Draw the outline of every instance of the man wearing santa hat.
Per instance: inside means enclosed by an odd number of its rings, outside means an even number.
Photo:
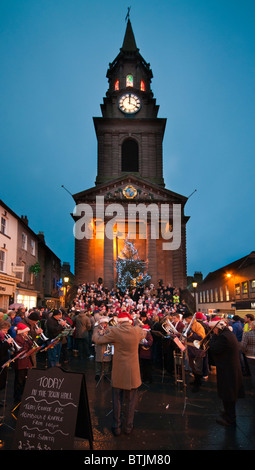
[[[16,344],[19,346],[24,353],[24,358],[23,354],[14,361],[15,376],[14,383],[14,404],[19,403],[21,400],[27,376],[28,370],[33,367],[33,362],[31,358],[31,355],[27,356],[26,355],[31,349],[33,345],[33,341],[28,335],[31,329],[23,323],[18,323],[16,328],[17,332],[15,339]],[[15,352],[18,354],[18,351]]]
[[[111,327],[108,332],[103,335],[93,334],[93,341],[97,344],[112,343],[114,346],[114,353],[112,363],[112,387],[113,409],[113,418],[112,431],[115,436],[119,435],[122,429],[127,435],[133,430],[133,424],[137,395],[137,390],[141,383],[141,379],[138,353],[140,341],[145,337],[146,333],[140,326],[133,326],[132,317],[128,312],[123,311],[118,314],[118,327]],[[123,412],[123,423],[121,423],[121,408]]]

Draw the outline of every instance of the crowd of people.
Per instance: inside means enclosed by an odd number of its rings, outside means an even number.
[[[45,367],[53,367],[69,361],[71,353],[81,361],[94,360],[96,384],[102,379],[111,381],[113,393],[113,434],[118,435],[121,431],[121,403],[125,405],[123,430],[127,433],[132,431],[137,390],[141,383],[150,384],[153,380],[153,368],[160,368],[170,374],[175,375],[175,358],[178,354],[184,362],[185,370],[193,376],[192,391],[197,392],[213,368],[216,367],[218,392],[224,406],[224,415],[218,421],[221,425],[235,425],[235,404],[238,398],[244,396],[242,375],[250,375],[255,391],[255,323],[253,315],[247,314],[243,320],[237,316],[227,319],[215,316],[211,318],[199,312],[192,313],[181,294],[180,290],[168,285],[160,285],[156,288],[153,284],[144,288],[134,288],[123,293],[116,289],[109,290],[100,282],[82,284],[78,286],[76,295],[69,307],[52,310],[35,308],[29,311],[23,308],[0,313],[0,390],[5,387],[7,367],[1,367],[10,360],[15,371],[14,390],[14,404],[21,400],[28,369],[37,366],[37,350],[45,351]]]

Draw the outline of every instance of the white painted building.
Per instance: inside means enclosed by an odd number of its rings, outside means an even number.
[[[19,280],[16,276],[17,256],[18,220],[8,209],[6,205],[0,200],[0,308],[8,309],[9,303],[11,298],[14,298],[16,290],[16,286]]]

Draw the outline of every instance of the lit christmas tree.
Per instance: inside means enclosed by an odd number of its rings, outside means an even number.
[[[117,286],[121,292],[125,292],[127,289],[131,289],[135,287],[143,287],[146,283],[150,281],[151,277],[147,272],[145,272],[147,266],[146,262],[140,259],[138,252],[133,243],[126,237],[125,242],[124,248],[120,255],[117,259],[115,264],[117,272]]]

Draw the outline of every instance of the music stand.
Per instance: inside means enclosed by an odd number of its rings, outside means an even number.
[[[23,350],[14,357],[5,362],[1,367],[2,371],[1,369],[0,375],[7,366],[6,380],[5,385],[4,397],[3,402],[4,403],[3,408],[3,414],[0,418],[3,421],[0,423],[0,427],[3,426],[5,426],[14,431],[14,428],[9,425],[5,423],[5,419],[6,403],[7,392],[8,382],[8,377],[9,365],[18,357],[22,355],[23,353]]]

